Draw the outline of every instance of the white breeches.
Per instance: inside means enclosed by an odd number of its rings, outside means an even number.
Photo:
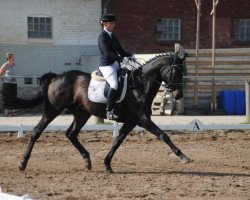
[[[118,68],[119,70],[119,65],[117,61],[115,62],[110,66],[100,66],[99,69],[108,83],[111,85],[109,86],[116,90],[118,89],[118,85],[117,72]]]

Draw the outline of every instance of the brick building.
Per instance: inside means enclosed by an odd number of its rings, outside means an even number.
[[[199,79],[195,84],[194,79],[188,78],[184,84],[184,95],[183,104],[185,108],[192,109],[195,102],[195,97],[197,97],[197,107],[208,110],[213,101],[212,96],[214,92],[217,98],[220,91],[228,89],[232,90],[244,90],[244,76],[250,75],[250,56],[249,52],[250,42],[250,1],[244,0],[219,0],[216,10],[216,49],[221,49],[216,51],[216,55],[215,70],[211,64],[212,30],[212,17],[210,13],[212,9],[213,0],[201,0],[200,37],[200,54],[199,65],[197,73],[198,76],[211,76],[213,73],[218,76],[229,76],[225,78],[218,79],[215,82],[216,88],[212,88],[212,81],[210,78],[204,79]],[[194,50],[196,46],[197,8],[194,0],[183,0],[179,1],[167,0],[144,0],[134,1],[130,0],[126,1],[120,0],[103,0],[104,9],[108,12],[116,15],[117,19],[115,32],[128,51],[136,54],[165,52],[174,50],[174,43],[180,43],[187,49],[190,56],[187,59],[187,76],[192,76],[196,75],[195,69],[195,54]]]
[[[149,53],[162,52],[173,49],[173,44],[176,42],[183,44],[187,48],[195,48],[196,34],[196,15],[197,11],[195,3],[193,0],[172,1],[173,0],[142,0],[138,1],[110,0],[102,0],[108,12],[116,14],[118,20],[117,22],[116,33],[127,49],[134,53]],[[216,27],[217,25],[216,34],[217,39],[216,48],[235,48],[250,47],[250,1],[242,0],[220,0],[216,10],[217,14]],[[212,20],[210,13],[212,9],[212,0],[202,0],[201,13],[200,44],[200,48],[211,48]]]

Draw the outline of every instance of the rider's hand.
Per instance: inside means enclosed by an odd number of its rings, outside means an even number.
[[[123,65],[127,65],[129,62],[129,57],[124,57],[122,63]]]
[[[130,58],[129,56],[129,60],[134,61],[132,62],[136,62],[136,59],[134,55],[133,54]]]

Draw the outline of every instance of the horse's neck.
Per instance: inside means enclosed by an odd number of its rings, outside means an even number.
[[[153,68],[149,70],[147,69],[142,73],[144,73],[143,77],[145,88],[145,92],[147,101],[151,103],[155,97],[157,93],[159,90],[161,81],[160,70],[159,68]]]

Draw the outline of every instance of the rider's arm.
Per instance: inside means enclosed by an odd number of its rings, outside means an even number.
[[[134,56],[132,54],[124,50],[118,39],[114,36],[113,36],[115,39],[118,47],[118,51],[121,56],[124,57],[129,57]]]
[[[6,66],[7,65],[3,64],[0,69],[0,75],[4,75],[6,71]]]
[[[109,43],[108,40],[105,39],[105,37],[99,37],[98,40],[98,44],[100,48],[104,53],[104,54],[110,58],[115,61],[122,62],[123,58],[122,56],[116,55],[118,54],[112,51]]]

